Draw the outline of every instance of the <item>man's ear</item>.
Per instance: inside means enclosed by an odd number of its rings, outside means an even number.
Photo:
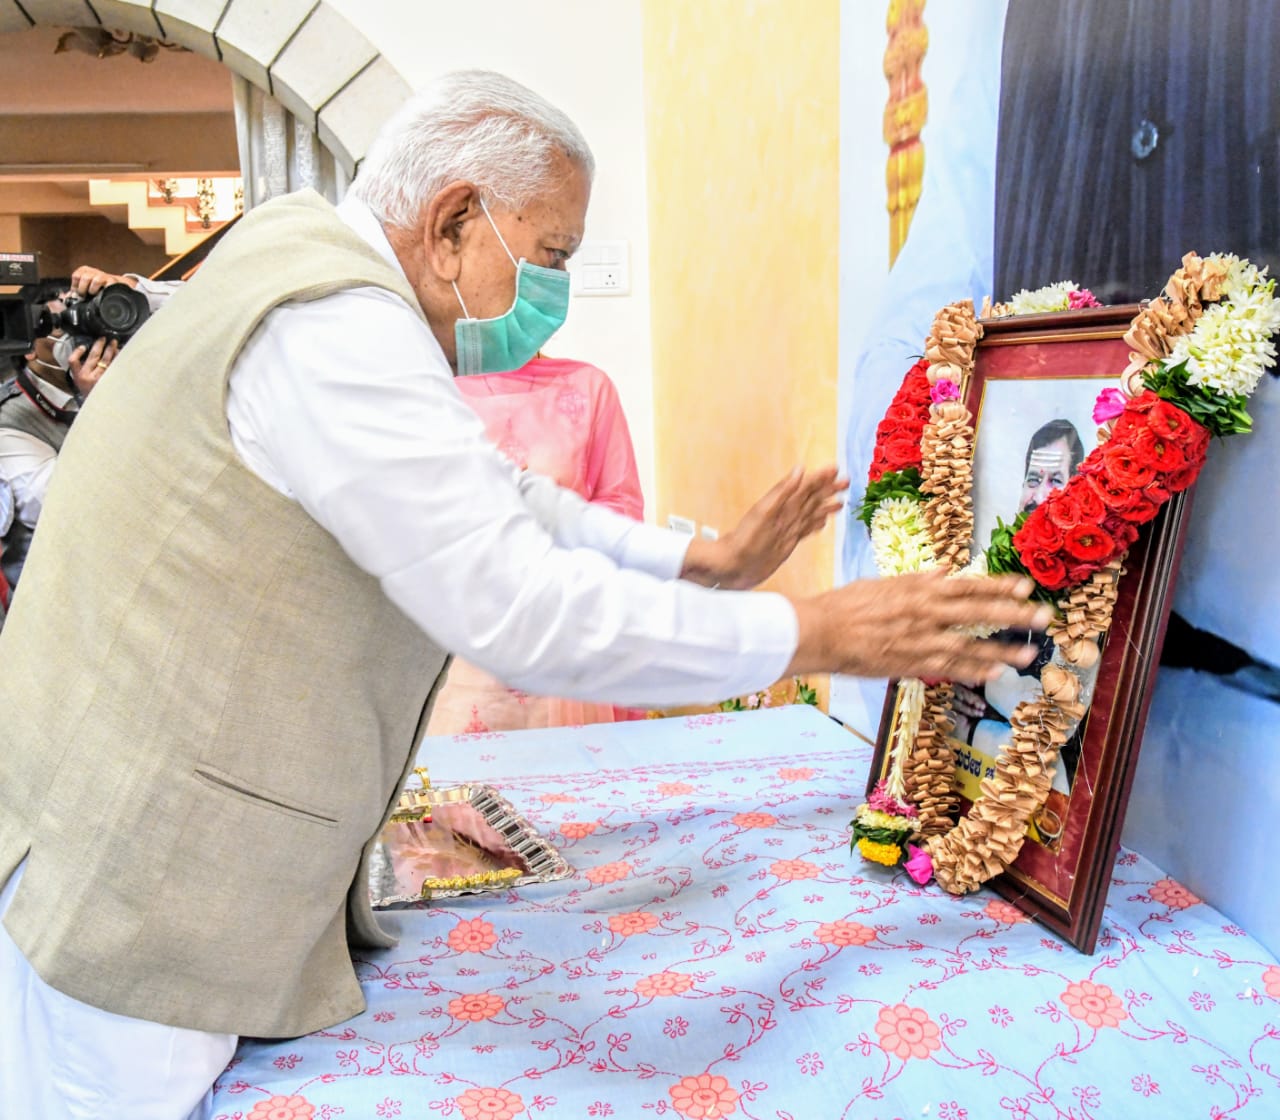
[[[439,280],[448,283],[456,280],[460,272],[462,252],[469,240],[472,221],[483,214],[480,204],[478,188],[469,181],[456,181],[444,187],[429,203],[424,214],[423,231],[424,258],[427,267]]]

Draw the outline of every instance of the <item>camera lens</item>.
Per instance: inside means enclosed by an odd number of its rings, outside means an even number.
[[[131,334],[137,330],[143,319],[137,295],[130,286],[122,284],[112,284],[105,288],[98,297],[96,311],[101,324],[105,329],[104,333],[126,336]]]

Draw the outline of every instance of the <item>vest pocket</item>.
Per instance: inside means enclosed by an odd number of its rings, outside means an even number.
[[[337,827],[341,820],[330,811],[313,808],[271,792],[256,788],[230,774],[205,765],[197,765],[192,772],[197,779],[221,792],[247,801],[258,806],[329,827]]]

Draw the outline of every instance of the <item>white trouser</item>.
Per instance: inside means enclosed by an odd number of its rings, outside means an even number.
[[[72,999],[42,982],[0,923],[0,1116],[12,1120],[203,1120],[210,1115],[211,1085],[233,1056],[237,1036],[182,1029],[110,1013]],[[4,915],[25,867],[21,864],[0,895],[0,919]]]

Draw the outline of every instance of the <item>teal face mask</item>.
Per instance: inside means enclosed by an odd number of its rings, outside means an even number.
[[[521,367],[531,360],[566,319],[569,301],[570,281],[567,273],[530,264],[526,259],[515,260],[482,200],[481,205],[485,215],[516,270],[516,290],[512,307],[501,316],[489,319],[471,319],[455,282],[452,286],[465,315],[454,324],[458,376],[511,371]]]

